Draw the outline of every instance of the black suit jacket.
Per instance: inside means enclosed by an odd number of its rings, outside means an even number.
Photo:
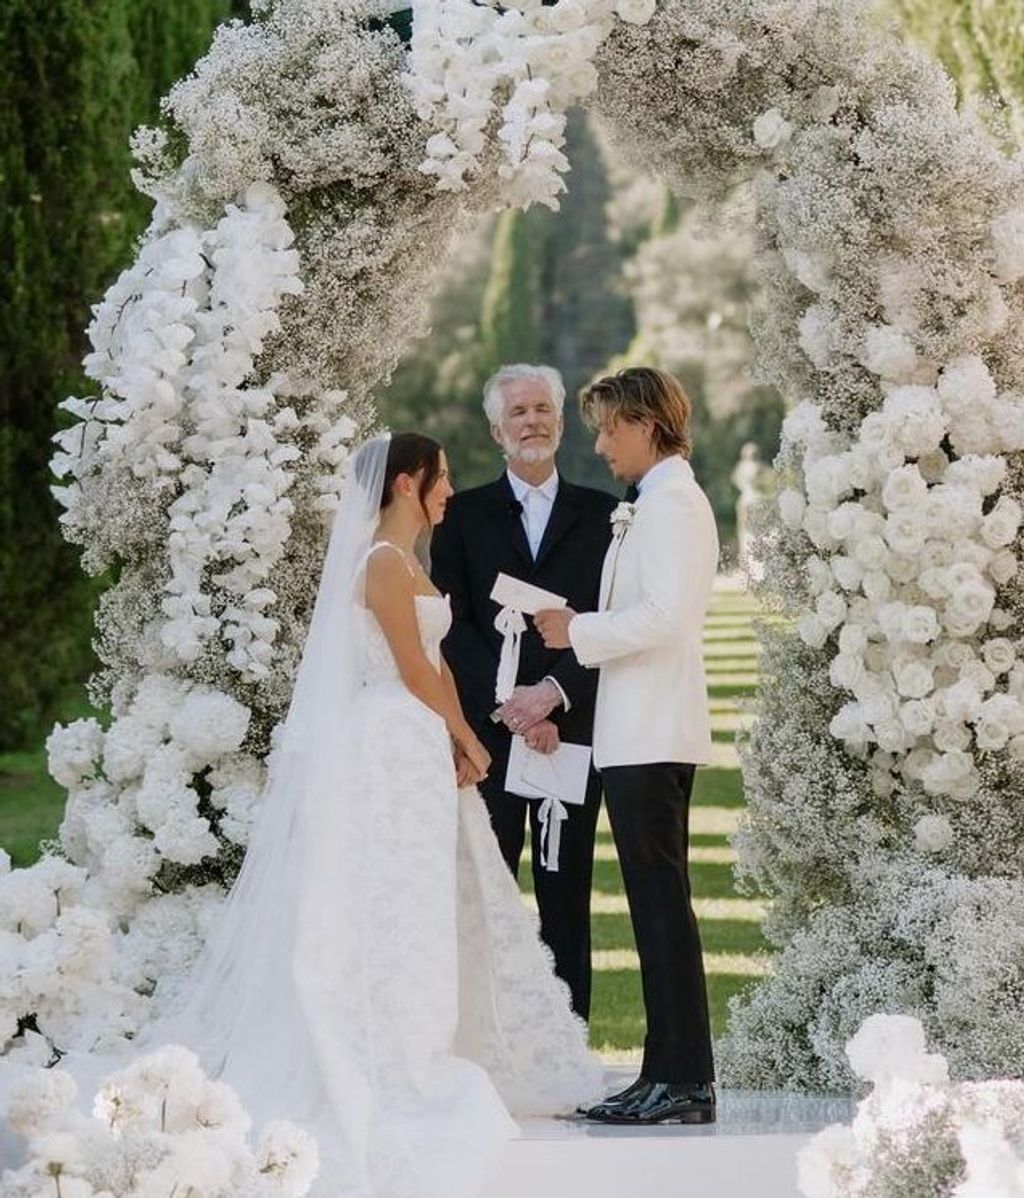
[[[606,492],[571,484],[562,477],[536,561],[531,555],[519,508],[506,473],[495,482],[456,494],[449,503],[444,522],[435,530],[431,550],[433,580],[440,590],[450,595],[454,622],[442,649],[454,675],[467,718],[487,742],[493,742],[495,729],[488,718],[495,707],[495,683],[502,640],[493,623],[499,609],[490,596],[497,573],[504,572],[565,597],[575,611],[589,611],[597,608],[602,565],[611,536],[610,514],[618,501]],[[517,683],[531,685],[550,675],[558,681],[569,699],[571,709],[556,708],[552,715],[563,740],[579,744],[591,742],[598,672],[580,666],[571,650],[548,650],[544,645],[530,617],[523,635]]]

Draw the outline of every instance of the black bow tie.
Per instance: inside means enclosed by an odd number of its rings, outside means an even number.
[[[636,503],[640,493],[637,484],[631,482],[626,491],[624,497],[624,501],[628,503]]]
[[[523,503],[517,498],[513,497],[509,500],[508,509],[510,516],[516,517],[521,516],[524,510]]]

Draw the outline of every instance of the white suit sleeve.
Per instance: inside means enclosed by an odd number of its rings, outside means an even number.
[[[576,615],[569,625],[569,638],[580,664],[591,667],[633,653],[654,649],[678,638],[682,629],[702,622],[717,563],[717,537],[709,507],[685,494],[676,492],[652,496],[626,534],[640,539],[635,556],[640,573],[640,600],[620,609]]]

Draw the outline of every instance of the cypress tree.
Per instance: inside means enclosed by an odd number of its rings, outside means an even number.
[[[42,7],[33,0],[6,0],[0,7],[0,590],[0,676],[5,681],[0,713],[0,748],[20,747],[39,735],[69,684],[80,683],[91,667],[91,610],[97,584],[83,577],[75,551],[61,540],[47,466],[57,419],[56,403],[67,394],[89,394],[90,385],[79,372],[90,305],[131,255],[132,244],[147,220],[149,202],[132,191],[128,139],[133,127],[155,117],[160,96],[201,54],[216,23],[229,13],[227,0],[54,0]]]
[[[510,209],[499,218],[494,241],[491,271],[482,306],[481,329],[485,362],[489,370],[508,363],[535,361],[540,342],[541,273],[544,251],[544,237],[540,225],[544,214]]]

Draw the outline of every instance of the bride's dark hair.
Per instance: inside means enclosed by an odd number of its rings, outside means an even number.
[[[419,485],[419,497],[422,504],[441,474],[441,445],[429,436],[414,432],[394,433],[390,439],[381,500],[381,510],[387,508],[394,497],[394,484],[400,473],[414,476],[422,469],[423,475]]]

